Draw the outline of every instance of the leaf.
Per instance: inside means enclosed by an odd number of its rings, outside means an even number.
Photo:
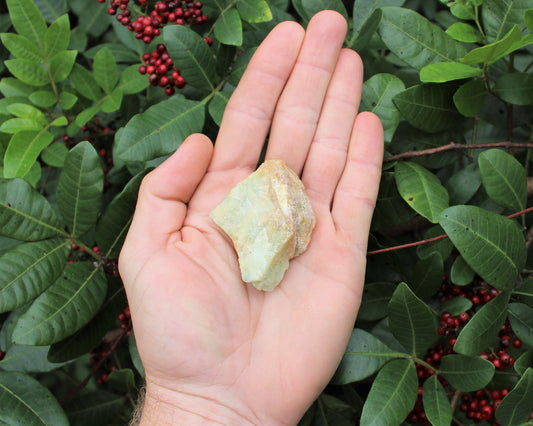
[[[141,181],[146,173],[141,173],[130,180],[121,193],[114,198],[109,204],[98,223],[96,229],[95,237],[97,245],[106,258],[112,259],[117,258],[120,251],[133,216],[137,199],[137,196]]]
[[[176,97],[158,103],[142,113],[135,116],[127,123],[121,136],[115,146],[115,154],[125,162],[138,162],[147,161],[173,152],[183,141],[190,134],[202,131],[205,115],[205,105],[199,102],[186,99],[182,97]]]
[[[134,330],[130,330],[132,331],[129,338],[129,352],[132,362],[140,376],[144,378],[145,376],[145,372],[137,347],[134,332]]]
[[[120,82],[118,87],[124,95],[131,94],[139,93],[145,89],[149,86],[149,82],[145,75],[141,75],[138,71],[138,65],[132,65],[127,68],[121,73],[120,78]]]
[[[403,116],[412,126],[430,133],[440,132],[456,126],[461,117],[453,103],[453,94],[455,91],[455,86],[443,84],[435,84],[430,83],[413,86],[409,88],[393,97],[393,102]]]
[[[513,291],[513,295],[517,297],[518,300],[525,303],[531,307],[533,307],[533,279],[530,278],[525,280],[520,284],[516,287],[515,287]]]
[[[9,178],[24,177],[29,171],[37,159],[42,150],[48,146],[54,138],[52,134],[46,131],[28,130],[30,131],[21,131],[13,135],[6,152],[4,160],[4,177]]]
[[[68,418],[72,425],[85,426],[104,425],[111,424],[115,418],[119,415],[124,403],[124,397],[107,391],[99,390],[98,391],[80,392],[63,405]]]
[[[16,371],[30,373],[42,373],[52,371],[60,367],[65,364],[59,363],[54,363],[48,362],[46,357],[50,346],[34,346],[18,345],[14,344],[7,351],[4,358],[0,363],[0,369],[7,371]]]
[[[10,114],[18,117],[30,119],[36,121],[44,127],[48,124],[48,120],[44,113],[43,113],[37,108],[25,103],[13,103],[7,106],[7,110]]]
[[[272,20],[273,16],[267,1],[263,0],[237,0],[236,5],[237,9],[242,20],[250,23],[254,23],[267,22]]]
[[[345,6],[341,0],[293,0],[292,4],[304,21],[308,21],[318,12],[325,9],[334,10],[338,12],[348,19],[348,15]]]
[[[443,356],[437,373],[443,375],[448,382],[455,388],[463,392],[468,392],[480,389],[487,385],[492,379],[494,375],[495,369],[494,365],[489,361],[477,356],[468,356],[457,354]]]
[[[382,123],[386,142],[390,142],[395,131],[400,121],[401,115],[392,102],[393,97],[405,90],[405,85],[400,79],[391,74],[375,74],[363,84],[363,88],[360,111],[370,111],[378,115]]]
[[[0,127],[0,132],[12,134],[15,134],[22,131],[42,131],[42,124],[32,119],[20,118],[7,119],[9,120],[4,121]]]
[[[124,393],[132,394],[136,391],[134,371],[128,368],[122,368],[124,369],[115,370],[111,372],[108,376],[106,383],[111,389]]]
[[[215,67],[216,67],[212,52],[201,36],[192,30],[185,26],[179,25],[167,26],[163,29],[163,37],[167,50],[175,65],[188,84],[202,91],[213,90],[216,79]]]
[[[55,82],[60,82],[64,80],[68,77],[71,72],[75,62],[77,54],[77,51],[70,50],[66,50],[56,53],[50,60],[50,70],[52,78]]]
[[[514,211],[519,211],[525,209],[527,201],[527,183],[526,174],[524,168],[514,157],[502,150],[496,149],[490,149],[482,152],[479,156],[478,160],[482,181],[485,189],[490,198],[495,202]]]
[[[477,163],[473,162],[462,169],[455,172],[445,184],[446,187],[450,196],[450,204],[466,204],[477,192],[481,185],[481,177]]]
[[[472,302],[467,297],[458,296],[448,300],[441,304],[439,312],[441,313],[448,312],[453,316],[456,316],[463,312],[468,311],[472,306]]]
[[[68,148],[61,143],[54,143],[45,148],[41,153],[41,158],[44,162],[46,164],[53,167],[63,167],[65,159],[68,153]]]
[[[64,167],[60,176],[56,193],[58,207],[65,221],[73,236],[81,236],[95,225],[101,207],[104,176],[99,156],[93,146],[89,142],[85,141],[76,145],[69,153],[66,158]]]
[[[62,239],[50,239],[37,242],[29,242],[20,244],[0,257],[0,312],[11,311],[31,301],[53,283],[61,273],[66,263],[69,251],[69,241]]]
[[[405,418],[414,406],[417,397],[418,387],[418,381],[415,366],[413,360],[401,359],[397,359],[389,362],[380,370],[373,383],[364,406],[361,418],[361,424],[368,426],[394,425],[401,424]]]
[[[483,37],[479,30],[472,25],[461,22],[456,22],[446,29],[446,33],[454,39],[462,42],[469,43],[479,43],[483,41]]]
[[[533,367],[533,351],[526,351],[521,354],[516,360],[513,366],[515,371],[520,375],[523,375],[527,369],[527,368],[532,367]]]
[[[515,25],[503,39],[481,47],[472,50],[466,54],[462,60],[463,64],[471,65],[481,63],[489,65],[495,62],[503,56],[507,54],[507,51],[513,44],[521,39],[521,30]]]
[[[434,316],[429,307],[415,295],[405,283],[400,283],[393,295],[388,305],[388,309],[390,320],[389,326],[392,333],[397,340],[413,355],[422,354],[435,342],[437,335]]]
[[[499,40],[507,33],[511,30],[514,25],[523,26],[524,18],[524,12],[532,7],[531,0],[484,0],[482,10],[482,20],[485,31],[490,41]]]
[[[107,286],[105,276],[99,268],[95,268],[91,262],[76,262],[67,265],[61,277],[56,280],[51,286],[34,301],[30,307],[18,320],[13,333],[13,341],[18,344],[42,346],[51,344],[59,341],[74,333],[90,321],[94,316],[103,302],[105,297]]]
[[[475,272],[467,263],[462,256],[458,256],[454,262],[451,269],[450,279],[455,285],[464,286],[470,284],[473,280],[475,276]]]
[[[113,56],[108,48],[102,48],[95,54],[93,65],[93,69],[94,77],[99,86],[103,89],[105,93],[111,93],[118,81],[118,70]]]
[[[449,198],[447,190],[441,185],[439,179],[433,174],[420,165],[410,162],[398,162],[395,168],[395,177],[399,192],[404,200],[418,213],[426,218],[431,222],[436,223],[441,212],[448,207]]]
[[[528,421],[533,410],[533,368],[528,368],[515,386],[502,401],[495,412],[495,416],[499,424],[509,426],[522,424]]]
[[[338,385],[346,384],[362,380],[369,377],[379,370],[385,363],[395,357],[395,353],[378,339],[371,334],[361,329],[355,328],[352,333],[347,348],[331,382]]]
[[[78,28],[82,31],[96,38],[105,33],[112,21],[116,18],[108,14],[108,9],[97,2],[88,2],[84,0],[79,2],[70,1],[70,6],[78,18]]]
[[[53,22],[60,18],[60,16],[68,12],[67,0],[34,0],[36,5],[37,5],[43,16],[46,21],[53,24]]]
[[[461,114],[466,117],[474,117],[479,114],[483,105],[487,91],[486,87],[482,80],[475,79],[468,82],[459,87],[453,96],[454,105]]]
[[[18,34],[27,38],[36,46],[40,52],[44,52],[44,44],[43,42],[47,28],[46,23],[33,0],[6,0],[7,5],[12,24]]]
[[[59,97],[59,101],[60,105],[64,110],[68,110],[72,108],[76,103],[78,99],[79,98],[75,95],[71,93],[64,91],[60,93]]]
[[[515,105],[532,105],[533,103],[532,96],[533,98],[533,75],[528,73],[518,72],[505,74],[499,78],[494,85],[493,90],[495,94],[505,101]]]
[[[214,35],[221,43],[230,45],[241,46],[243,41],[242,34],[242,23],[238,11],[232,7],[231,8],[227,8],[220,14],[215,23],[214,30]]]
[[[375,282],[371,283],[366,283],[363,290],[362,302],[357,316],[358,320],[367,321],[375,321],[384,318],[387,314],[386,310],[382,307],[388,304],[396,288],[396,284],[389,282]]]
[[[31,86],[42,86],[49,83],[49,78],[45,69],[39,64],[27,59],[10,59],[3,62],[14,77]]]
[[[38,64],[42,63],[42,55],[38,48],[31,41],[25,37],[17,34],[11,33],[3,33],[1,35],[1,41],[11,54],[17,58],[29,60]]]
[[[420,81],[427,83],[441,83],[456,80],[480,76],[483,72],[482,68],[473,67],[457,62],[440,62],[438,63],[430,64],[424,67],[420,71]]]
[[[427,257],[418,261],[408,279],[408,284],[412,291],[420,298],[427,298],[434,295],[441,288],[443,273],[444,273],[442,256],[438,252],[434,252]]]
[[[241,55],[237,57],[231,68],[231,73],[228,77],[228,82],[232,85],[236,87],[238,84],[243,74],[246,69],[251,58],[255,52],[256,48],[251,48],[244,51]]]
[[[33,87],[24,83],[14,78],[9,77],[5,77],[0,80],[0,90],[3,95],[7,97],[11,96],[22,97],[27,97],[34,91]]]
[[[101,91],[98,85],[91,72],[90,72],[80,65],[78,64],[74,64],[72,71],[70,75],[70,79],[74,85],[75,89],[83,96],[88,99],[94,101],[98,101],[101,96]]]
[[[44,50],[46,58],[51,58],[58,53],[68,49],[70,41],[70,24],[68,15],[65,14],[53,22],[47,30],[44,39]]]
[[[379,33],[387,48],[403,61],[415,69],[420,70],[427,65],[439,62],[456,62],[465,55],[466,51],[464,46],[446,34],[442,29],[414,11],[406,8],[392,7],[382,7],[383,15],[379,29]]]
[[[111,93],[107,95],[104,101],[101,106],[102,111],[106,113],[117,111],[120,107],[123,99],[123,95],[122,90],[117,86]]]
[[[441,214],[439,222],[455,246],[472,269],[491,285],[501,290],[509,289],[514,285],[514,281],[523,268],[526,258],[526,250],[524,236],[514,221],[475,206],[454,206],[444,210]]]
[[[49,108],[53,106],[57,103],[57,99],[54,93],[50,91],[44,90],[40,90],[42,91],[37,91],[32,93],[29,97],[30,101],[35,105],[42,108]]]
[[[424,382],[422,395],[424,410],[430,423],[435,426],[446,425],[450,425],[453,417],[453,411],[444,388],[435,375],[433,375]]]
[[[26,374],[15,372],[6,372],[0,371],[0,406],[4,408],[2,411],[2,421],[8,422],[7,424],[17,425],[25,424],[35,426],[41,425],[46,426],[52,425],[57,426],[68,426],[69,423],[61,407],[50,391],[36,380]]]
[[[0,234],[15,239],[29,241],[36,241],[60,235],[65,235],[60,222],[54,210],[44,196],[41,195],[22,179],[15,179],[8,181],[0,181]]]
[[[216,92],[215,95],[209,104],[208,110],[211,116],[217,125],[220,126],[225,108],[230,97],[233,92]]]
[[[373,222],[372,229],[378,229],[387,228],[405,222],[416,214],[403,200],[398,192],[393,173],[384,172],[380,181],[379,191],[375,210],[373,218]]]
[[[520,340],[529,346],[533,346],[533,308],[530,307],[522,303],[512,303],[508,305],[509,319],[513,331]]]
[[[507,316],[507,305],[509,298],[509,294],[504,292],[481,307],[481,309],[474,314],[458,335],[457,340],[454,346],[454,351],[464,355],[476,356],[488,348],[498,337],[498,333],[504,323]]]

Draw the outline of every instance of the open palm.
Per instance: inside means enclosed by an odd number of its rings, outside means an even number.
[[[204,135],[191,135],[176,153],[143,180],[135,216],[120,258],[120,268],[131,309],[137,344],[147,374],[147,407],[142,419],[148,424],[186,423],[255,424],[295,424],[332,376],[348,341],[361,298],[369,226],[378,187],[383,146],[381,123],[372,113],[358,113],[362,84],[362,65],[355,51],[342,48],[346,30],[344,17],[328,10],[315,15],[306,31],[293,21],[279,24],[259,47],[228,104],[214,148]],[[281,158],[302,178],[318,221],[307,251],[293,260],[280,285],[273,292],[262,292],[242,282],[237,257],[231,241],[207,215],[237,183],[254,171],[267,135],[269,140],[266,158]],[[174,411],[175,416],[163,416]]]

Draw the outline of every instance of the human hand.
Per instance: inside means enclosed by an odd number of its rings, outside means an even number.
[[[146,398],[141,424],[295,424],[331,378],[342,356],[351,333],[361,299],[369,227],[378,188],[383,150],[383,132],[378,118],[370,113],[357,113],[362,89],[362,64],[356,52],[342,48],[347,26],[343,16],[326,10],[314,16],[305,32],[296,22],[285,22],[277,26],[259,47],[226,108],[214,150],[207,136],[192,134],[168,160],[144,178],[140,191],[135,215],[118,263],[129,301],[139,351],[146,373]],[[262,292],[242,282],[237,257],[230,241],[207,215],[235,185],[254,171],[268,133],[269,139],[266,158],[281,158],[301,177],[318,220],[310,244],[304,253],[293,260],[280,285],[273,292]]]

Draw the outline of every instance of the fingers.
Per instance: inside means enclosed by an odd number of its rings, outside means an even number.
[[[277,105],[274,119],[272,125],[266,157],[283,159],[296,173],[300,174],[321,113],[324,98],[342,46],[345,38],[347,25],[346,20],[339,14],[333,11],[325,11],[315,15],[311,20],[308,25],[302,47],[290,78]]]
[[[334,73],[327,91],[317,129],[306,160],[302,177],[304,185],[316,211],[321,209],[329,215],[333,195],[346,163],[348,148],[353,126],[358,110],[362,87],[363,66],[359,56],[352,49],[342,49]]]
[[[139,193],[135,214],[122,251],[120,264],[126,263],[127,267],[121,267],[121,272],[131,276],[135,276],[139,268],[152,253],[167,244],[170,235],[180,230],[186,213],[186,205],[205,174],[212,154],[212,143],[206,136],[199,134],[193,134],[187,138],[175,153],[143,179]]]
[[[370,112],[363,112],[358,115],[354,124],[346,165],[334,195],[332,210],[332,216],[338,235],[345,239],[346,243],[366,254],[367,240],[372,216],[378,192],[384,146],[382,125],[378,117]]]
[[[215,151],[209,171],[223,171],[236,168],[247,168],[254,169],[258,160],[269,129],[276,104],[295,63],[305,33],[301,26],[293,22],[283,22],[273,29],[256,51],[235,91],[227,104],[215,146]]]

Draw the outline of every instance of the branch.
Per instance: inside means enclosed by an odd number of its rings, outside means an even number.
[[[429,155],[447,151],[460,150],[466,150],[488,148],[503,148],[507,149],[514,148],[522,148],[529,149],[533,148],[533,144],[527,143],[518,143],[507,141],[502,142],[471,144],[458,144],[451,142],[447,145],[440,146],[440,147],[416,151],[409,151],[390,156],[384,158],[383,162],[387,163],[399,160]]]

